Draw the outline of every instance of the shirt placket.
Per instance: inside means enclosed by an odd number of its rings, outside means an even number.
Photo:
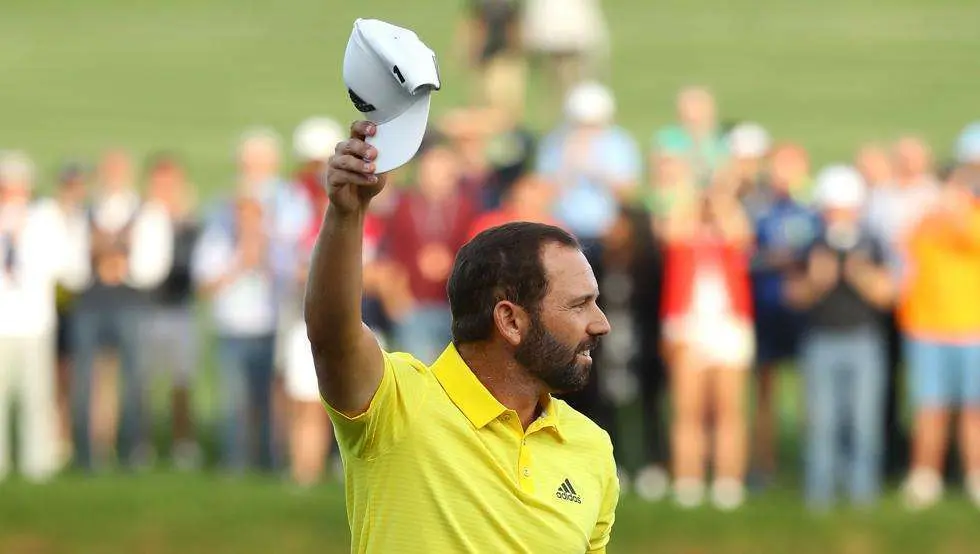
[[[533,426],[525,433],[520,423],[520,420],[514,412],[508,410],[501,418],[505,424],[514,432],[518,441],[518,452],[516,468],[517,470],[517,481],[522,491],[528,494],[533,494],[535,490],[534,477],[535,479],[535,471],[533,465],[533,457],[529,445],[529,439],[535,431]]]

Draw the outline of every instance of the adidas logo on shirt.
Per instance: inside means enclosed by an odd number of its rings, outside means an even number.
[[[575,490],[570,481],[566,478],[555,493],[556,498],[581,504],[582,500]]]

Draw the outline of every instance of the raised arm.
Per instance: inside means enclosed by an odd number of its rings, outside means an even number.
[[[382,353],[373,333],[362,321],[362,246],[365,216],[370,200],[384,188],[385,175],[374,175],[374,161],[377,151],[365,142],[366,136],[375,134],[375,125],[360,120],[351,126],[351,139],[339,143],[327,169],[327,183],[330,202],[313,251],[305,299],[305,317],[322,398],[333,408],[348,417],[355,417],[366,411],[381,382],[384,368]]]

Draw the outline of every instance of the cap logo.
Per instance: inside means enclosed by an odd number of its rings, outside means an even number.
[[[365,101],[355,93],[352,89],[348,89],[349,96],[357,110],[363,113],[367,113],[375,111],[376,107],[370,104]]]
[[[395,76],[399,79],[400,83],[405,84],[406,80],[402,73],[398,67],[399,66],[394,66],[393,68],[393,72]]]

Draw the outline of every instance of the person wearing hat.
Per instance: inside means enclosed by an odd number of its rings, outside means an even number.
[[[908,389],[914,412],[909,473],[903,487],[903,495],[907,506],[916,510],[932,506],[940,500],[944,492],[943,470],[950,441],[949,430],[953,412],[959,411],[958,431],[966,489],[971,502],[980,507],[980,309],[980,298],[976,284],[980,279],[980,202],[961,172],[953,172],[942,186],[939,199],[908,232],[903,245],[909,270],[904,273],[897,317],[904,339]]]
[[[610,328],[597,302],[598,284],[575,238],[555,226],[525,222],[505,224],[482,233],[463,246],[452,264],[447,289],[452,315],[452,339],[434,363],[424,363],[410,353],[385,352],[361,318],[363,218],[373,198],[387,185],[385,172],[408,161],[417,149],[427,120],[397,117],[355,122],[330,162],[327,177],[330,204],[314,250],[306,296],[305,315],[320,391],[334,425],[345,466],[345,483],[353,551],[366,553],[499,552],[606,552],[620,495],[609,434],[553,395],[585,386],[595,346]],[[426,102],[439,81],[431,51],[413,32],[376,20],[357,20],[349,45],[344,77],[362,107],[370,106],[382,113],[391,108],[382,90],[362,86],[365,80],[390,81],[404,100]],[[406,82],[428,86],[403,88],[392,67],[398,67]],[[359,72],[375,72],[367,80]]]
[[[801,351],[808,424],[805,451],[805,496],[808,507],[817,511],[829,509],[835,501],[837,485],[843,479],[853,505],[867,506],[877,502],[881,487],[885,370],[885,338],[881,320],[882,311],[891,306],[895,293],[894,283],[886,265],[882,245],[862,224],[861,216],[866,194],[865,185],[859,173],[850,166],[836,165],[823,169],[816,179],[815,201],[822,218],[821,232],[813,241],[803,262],[793,270],[785,288],[790,305],[804,312],[806,319]]]
[[[29,481],[44,481],[52,477],[62,462],[57,429],[55,347],[56,316],[55,289],[59,281],[75,287],[83,276],[72,272],[70,245],[74,242],[51,204],[33,202],[35,170],[32,160],[21,151],[0,151],[0,482],[12,471],[10,426],[11,403],[18,405],[19,470]]]

